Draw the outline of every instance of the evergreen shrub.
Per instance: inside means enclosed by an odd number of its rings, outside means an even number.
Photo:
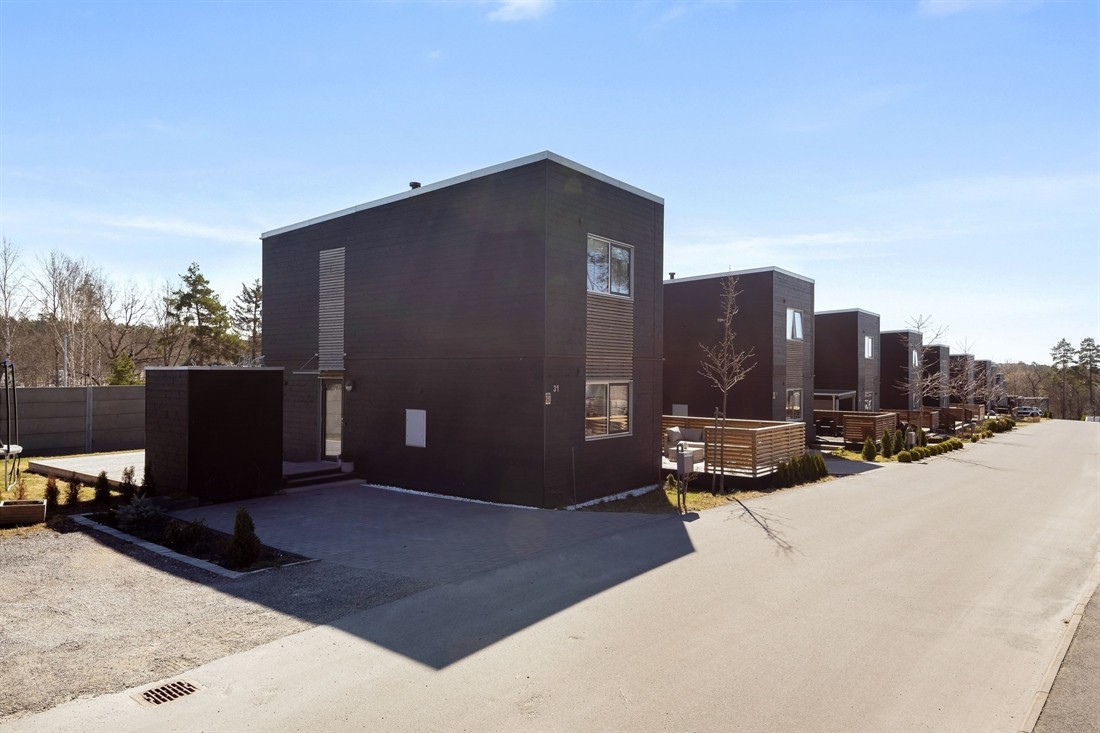
[[[874,461],[877,454],[877,450],[874,442],[869,435],[864,442],[862,450],[862,458],[866,461]]]
[[[245,508],[241,506],[236,513],[233,537],[227,552],[227,561],[230,567],[243,568],[254,564],[260,557],[262,545],[255,531],[254,522]]]

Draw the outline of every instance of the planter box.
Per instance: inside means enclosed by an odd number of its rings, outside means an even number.
[[[44,523],[46,516],[46,500],[6,500],[0,502],[0,525],[29,524]]]

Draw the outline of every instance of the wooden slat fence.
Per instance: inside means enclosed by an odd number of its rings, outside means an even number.
[[[662,419],[662,433],[670,427],[685,427],[703,430],[705,472],[756,478],[773,473],[779,463],[805,453],[805,425],[801,422],[781,422],[731,419],[726,421],[724,445],[720,443],[722,433],[715,425],[715,418],[664,415]]]
[[[843,440],[847,442],[857,442],[862,443],[868,436],[877,442],[885,430],[892,430],[896,428],[898,418],[896,413],[892,412],[873,413],[869,412],[847,412],[815,410],[814,415],[815,424],[818,420],[831,419],[841,428]]]
[[[939,431],[941,423],[939,410],[932,410],[926,409],[923,413],[923,420],[921,411],[913,410],[893,410],[897,415],[898,420],[906,423],[915,425],[919,422],[923,428],[934,431]]]

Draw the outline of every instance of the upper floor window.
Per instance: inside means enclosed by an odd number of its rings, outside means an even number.
[[[801,310],[787,308],[787,319],[786,328],[787,338],[793,340],[803,340],[803,322],[802,318],[803,314]]]
[[[597,237],[590,236],[588,240],[587,253],[587,288],[589,292],[602,293],[628,297],[632,296],[632,247]]]
[[[912,364],[914,368],[919,368],[921,365],[921,358],[919,349],[913,348],[912,351]]]
[[[864,340],[865,348],[865,358],[870,359],[874,359],[873,341],[872,337],[866,335]]]

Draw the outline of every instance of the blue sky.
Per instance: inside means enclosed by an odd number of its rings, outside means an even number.
[[[902,328],[917,314],[931,315],[953,349],[967,341],[979,358],[1047,361],[1054,342],[1100,336],[1100,3],[951,0],[936,2],[247,2],[0,2],[0,232],[20,249],[26,268],[53,248],[149,286],[175,278],[196,260],[226,301],[260,273],[260,232],[406,190],[408,180],[432,182],[547,149],[666,198],[665,269],[683,276],[775,265],[815,279],[817,310],[859,307],[881,314],[883,330]]]

